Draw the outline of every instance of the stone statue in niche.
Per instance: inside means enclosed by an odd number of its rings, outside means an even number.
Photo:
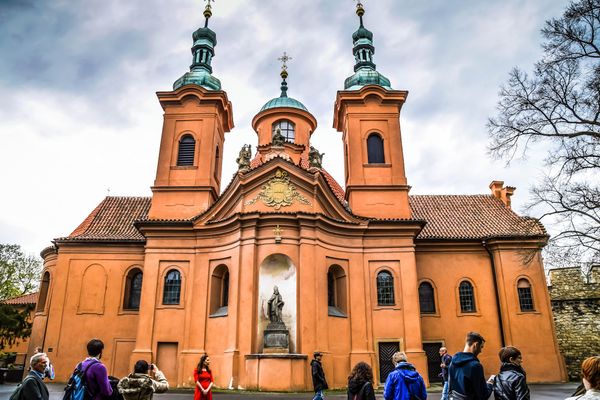
[[[268,302],[268,314],[270,322],[276,324],[283,324],[282,315],[282,309],[284,304],[285,304],[279,291],[277,286],[274,286],[273,293],[271,297]]]
[[[249,145],[243,145],[239,153],[239,155],[236,161],[238,165],[238,170],[242,171],[245,170],[249,169],[250,165],[251,153],[251,146]]]
[[[281,130],[280,128],[277,128],[275,133],[272,138],[272,145],[275,146],[283,146],[283,145],[286,140],[286,138],[282,135]]]
[[[274,286],[273,293],[267,303],[267,314],[270,321],[264,331],[263,353],[289,353],[289,332],[282,318],[282,309],[285,304],[277,286]]]
[[[317,149],[312,146],[310,146],[309,155],[308,154],[310,168],[311,167],[322,168],[322,160],[325,153],[320,153]]]

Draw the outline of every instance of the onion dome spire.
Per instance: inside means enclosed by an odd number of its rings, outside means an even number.
[[[301,109],[308,112],[307,108],[299,101],[290,97],[289,98],[287,94],[288,88],[288,84],[286,80],[288,76],[287,68],[287,62],[292,59],[285,51],[282,56],[277,59],[282,62],[282,67],[280,75],[282,79],[281,88],[280,86],[281,92],[280,97],[272,99],[263,106],[260,111],[263,111],[267,109],[282,107],[288,107]]]
[[[191,50],[193,57],[192,63],[190,66],[190,71],[186,73],[174,82],[173,89],[175,90],[184,85],[193,84],[203,87],[209,90],[221,90],[221,83],[216,77],[212,76],[212,69],[211,62],[215,53],[214,48],[217,44],[216,33],[207,27],[209,20],[212,15],[212,9],[211,2],[215,0],[204,0],[208,2],[203,13],[205,20],[204,26],[192,33],[193,43]]]
[[[373,44],[373,33],[364,27],[363,17],[365,13],[364,5],[358,0],[356,8],[356,13],[359,18],[359,28],[352,34],[353,44],[353,53],[355,57],[355,64],[354,68],[355,74],[346,79],[345,84],[345,89],[358,89],[363,86],[372,84],[381,86],[387,89],[391,89],[390,83],[389,79],[385,77],[376,70],[376,66],[372,59],[375,52],[375,48]]]

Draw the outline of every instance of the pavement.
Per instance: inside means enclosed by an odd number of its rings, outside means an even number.
[[[301,399],[312,400],[313,394],[308,392],[300,393],[277,393],[255,392],[227,391],[217,391],[213,393],[213,400],[215,400],[263,399],[290,400],[295,399]],[[543,384],[529,385],[531,392],[531,399],[535,400],[564,399],[570,396],[574,391],[578,383],[568,383],[566,384]],[[189,390],[176,390],[161,394],[154,395],[154,400],[178,400],[193,399],[193,391]],[[48,385],[50,393],[50,400],[62,400],[64,384],[53,383]],[[16,385],[12,383],[0,384],[0,400],[8,400]],[[346,393],[342,391],[328,391],[326,394],[326,399],[347,399]],[[439,387],[433,387],[428,395],[428,400],[439,400],[441,396],[439,392]],[[381,393],[377,393],[376,397],[379,400],[383,398]]]

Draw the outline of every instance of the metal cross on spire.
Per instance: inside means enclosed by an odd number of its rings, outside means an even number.
[[[293,59],[292,57],[288,56],[286,52],[284,50],[283,56],[278,58],[278,60],[282,62],[282,70],[287,70],[287,63],[288,61]]]
[[[207,3],[204,11],[203,14],[205,18],[205,28],[209,27],[208,26],[208,21],[209,19],[212,15],[212,11],[211,2],[216,1],[214,0],[203,0]]]

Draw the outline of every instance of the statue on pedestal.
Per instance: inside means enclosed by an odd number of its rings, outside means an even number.
[[[267,312],[269,320],[269,323],[264,331],[264,340],[263,353],[289,353],[289,331],[283,321],[282,314],[282,309],[285,304],[277,286],[274,286],[272,295],[267,303]]]

